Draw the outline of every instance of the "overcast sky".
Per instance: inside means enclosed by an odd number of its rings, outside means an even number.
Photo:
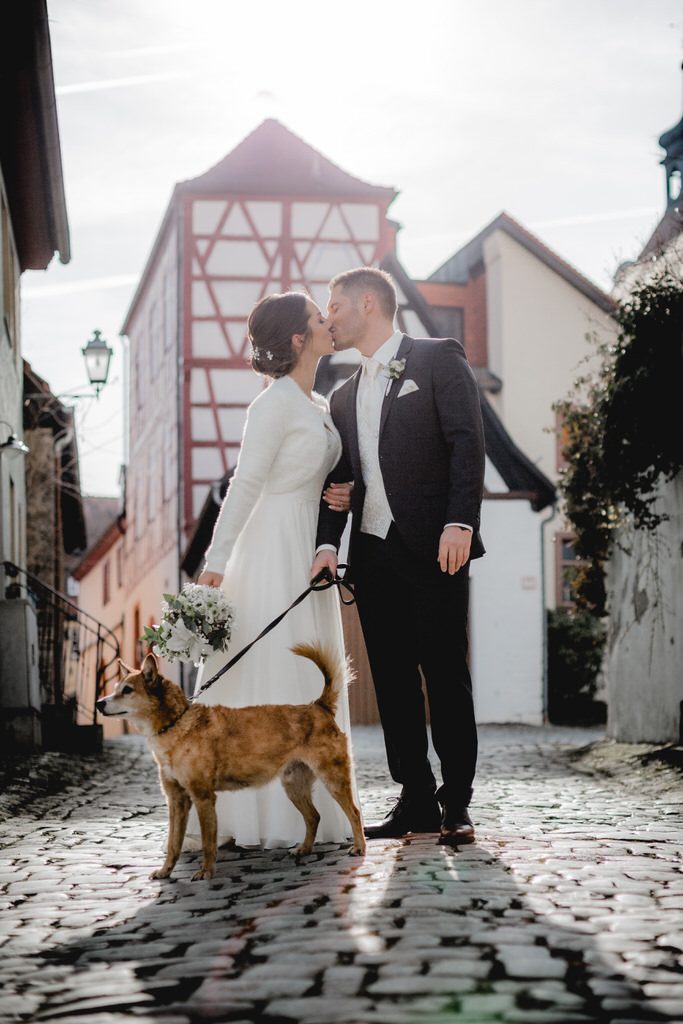
[[[98,327],[115,350],[111,381],[98,401],[79,401],[82,488],[87,494],[115,494],[123,450],[121,325],[175,183],[205,172],[267,117],[275,117],[351,174],[400,191],[390,213],[402,224],[398,254],[410,275],[422,278],[504,209],[607,291],[619,261],[635,256],[664,209],[665,191],[658,136],[681,118],[683,15],[680,0],[369,0],[281,2],[277,0],[48,0],[72,255],[70,264],[23,276],[23,354],[58,394],[87,385],[80,349]]]

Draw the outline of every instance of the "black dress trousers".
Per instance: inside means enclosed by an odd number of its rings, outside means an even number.
[[[440,763],[443,784],[436,794],[440,800],[454,806],[467,806],[470,802],[477,755],[477,736],[470,675],[467,660],[468,643],[467,632],[469,562],[453,576],[442,572],[435,557],[432,566],[407,548],[393,523],[385,540],[360,532],[355,539],[353,566],[356,599],[374,683],[392,778],[403,787],[404,794],[417,800],[435,792],[436,782],[429,762],[425,708],[420,672],[424,675],[429,704],[432,743]]]

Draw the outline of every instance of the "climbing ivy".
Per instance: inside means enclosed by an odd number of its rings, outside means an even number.
[[[576,554],[582,561],[573,581],[576,604],[598,615],[605,615],[605,568],[617,528],[630,521],[636,528],[654,532],[664,518],[655,507],[655,489],[660,478],[671,479],[683,468],[683,420],[681,394],[683,386],[683,283],[671,267],[660,266],[639,282],[616,307],[615,317],[620,330],[615,345],[596,344],[598,369],[579,377],[567,398],[555,404],[561,426],[561,442],[566,465],[559,484],[576,536]]]

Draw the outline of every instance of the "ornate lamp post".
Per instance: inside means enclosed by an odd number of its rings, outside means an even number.
[[[7,426],[11,431],[4,442],[0,443],[0,455],[6,454],[13,459],[20,455],[27,455],[30,450],[26,444],[18,439],[11,424],[8,421],[0,420],[0,424]]]
[[[102,337],[100,331],[96,329],[93,333],[93,336],[81,350],[85,360],[89,380],[95,391],[95,397],[98,398],[101,390],[107,382],[110,363],[113,351]]]

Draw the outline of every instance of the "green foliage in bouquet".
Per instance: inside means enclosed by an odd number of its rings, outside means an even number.
[[[217,588],[190,583],[185,585],[179,594],[163,594],[161,623],[144,629],[144,640],[153,647],[155,653],[170,661],[179,660],[199,664],[202,659],[214,652],[226,650],[230,640],[234,618],[234,611],[225,594]]]

